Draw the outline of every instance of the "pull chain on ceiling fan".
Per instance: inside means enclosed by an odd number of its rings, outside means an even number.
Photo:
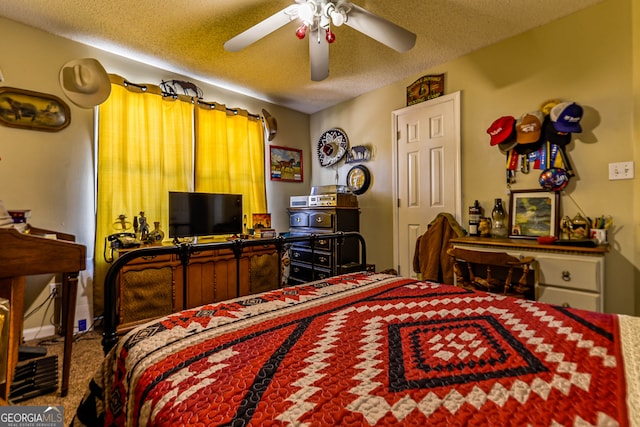
[[[416,38],[415,34],[352,3],[344,0],[333,1],[329,0],[296,0],[296,4],[287,7],[225,42],[224,47],[227,51],[236,52],[241,50],[294,20],[300,20],[302,24],[296,29],[296,36],[303,40],[308,34],[311,71],[311,80],[320,82],[329,76],[329,44],[335,42],[335,35],[331,30],[331,24],[338,27],[344,24],[399,52],[405,52],[411,49],[415,44]]]

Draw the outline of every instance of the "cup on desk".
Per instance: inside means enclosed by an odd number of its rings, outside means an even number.
[[[597,240],[596,241],[598,245],[605,244],[607,243],[607,230],[605,229],[591,229],[590,234],[591,239]]]

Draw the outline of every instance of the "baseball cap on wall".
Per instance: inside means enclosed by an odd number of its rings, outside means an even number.
[[[534,111],[524,114],[518,119],[515,125],[516,131],[516,137],[518,144],[529,144],[537,142],[540,138],[542,129],[542,124],[544,120],[543,114],[539,111]]]
[[[493,146],[504,143],[510,140],[515,139],[515,118],[511,116],[502,116],[494,121],[487,130],[487,132],[490,136],[490,145]]]
[[[542,103],[540,107],[540,111],[542,112],[544,116],[548,116],[550,113],[551,109],[563,101],[559,99],[551,99]]]
[[[574,133],[578,133],[582,131],[580,123],[583,115],[583,108],[574,102],[564,102],[554,106],[551,110],[550,115],[551,121],[555,129],[560,132]]]

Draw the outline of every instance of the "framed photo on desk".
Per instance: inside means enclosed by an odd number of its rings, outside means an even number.
[[[541,236],[557,236],[559,213],[560,196],[558,192],[551,192],[542,189],[540,190],[511,190],[509,209],[509,237],[514,238],[524,238],[535,239]]]

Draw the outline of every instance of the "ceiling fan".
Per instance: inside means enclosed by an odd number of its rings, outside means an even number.
[[[405,52],[411,49],[415,44],[416,38],[415,34],[356,5],[345,0],[295,0],[296,4],[291,5],[253,26],[224,43],[225,50],[232,52],[237,52],[296,19],[302,23],[296,30],[296,36],[301,40],[309,33],[309,46],[311,70],[311,80],[320,82],[329,76],[329,44],[335,42],[335,35],[331,29],[331,25],[338,27],[345,24],[383,44],[399,52]]]

